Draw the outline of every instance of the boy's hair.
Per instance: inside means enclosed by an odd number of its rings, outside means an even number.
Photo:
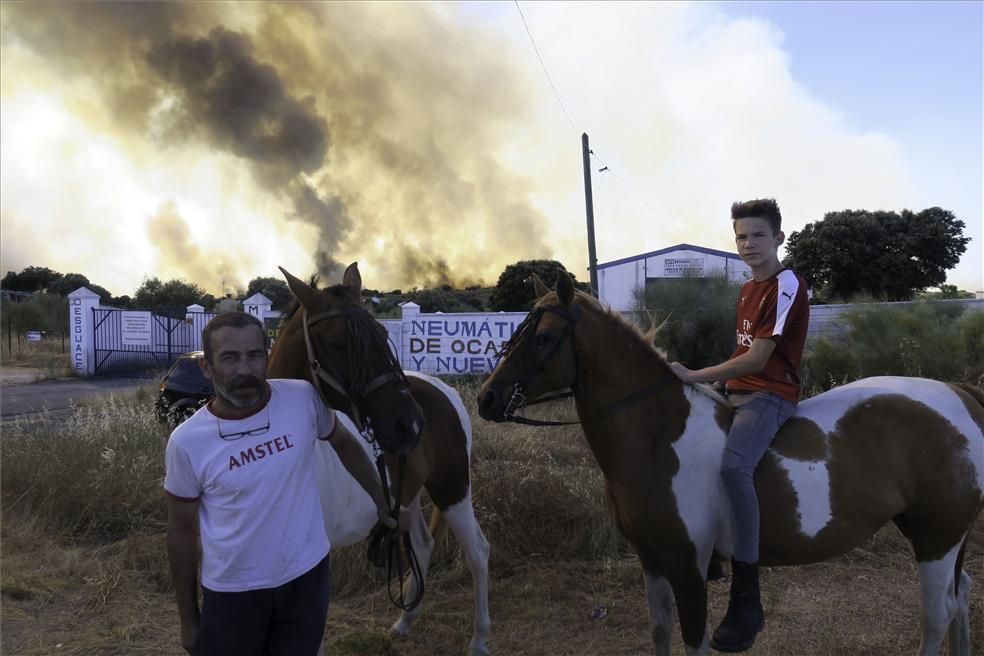
[[[260,330],[263,340],[265,350],[267,346],[267,336],[265,328],[258,318],[250,314],[239,311],[233,311],[219,314],[210,320],[202,332],[202,344],[205,360],[211,362],[212,347],[211,340],[212,333],[219,329],[226,327],[241,328],[249,326],[255,326]]]
[[[774,198],[767,198],[733,203],[731,207],[731,215],[732,221],[744,218],[764,218],[769,222],[774,234],[780,233],[782,219],[779,207]]]

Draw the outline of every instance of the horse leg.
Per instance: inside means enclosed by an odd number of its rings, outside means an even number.
[[[693,576],[687,575],[684,580],[675,576],[671,581],[685,647],[686,656],[707,656],[710,652],[710,634],[707,628],[707,592],[704,577],[694,568]]]
[[[956,596],[957,606],[957,612],[948,629],[947,644],[949,656],[969,656],[972,652],[971,647],[969,613],[971,578],[963,569],[961,573]]]
[[[919,656],[938,656],[947,628],[959,613],[959,595],[954,595],[955,567],[960,546],[959,543],[940,559],[929,561],[920,561],[918,565],[922,597],[922,638],[919,650]],[[969,656],[969,652],[960,652],[950,656],[961,656],[965,653]]]
[[[407,514],[409,522],[409,533],[414,553],[420,567],[421,578],[426,579],[427,574],[434,546],[434,539],[430,534],[421,507],[421,498],[419,492],[407,509]],[[420,604],[411,611],[403,611],[398,619],[390,628],[390,632],[393,636],[403,638],[409,634],[409,627],[419,614],[420,610]],[[415,598],[417,591],[417,583],[414,577],[410,576],[404,585],[404,598],[408,600]]]
[[[457,539],[461,547],[473,579],[474,597],[474,617],[473,636],[469,645],[469,656],[488,656],[489,652],[486,642],[491,626],[488,605],[488,572],[489,544],[476,519],[469,489],[464,499],[443,511],[444,519]]]
[[[701,557],[690,551],[691,557],[676,558],[669,562],[655,558],[644,550],[638,550],[643,567],[650,612],[651,627],[655,653],[659,656],[670,655],[672,628],[670,591],[675,602],[687,656],[708,656],[710,648],[710,636],[707,630],[707,592],[705,580],[707,562],[711,556],[709,546]]]
[[[644,565],[643,572],[650,619],[651,635],[654,646],[654,656],[670,656],[673,624],[673,619],[672,615],[673,605],[672,589],[667,579],[661,575],[649,572]]]

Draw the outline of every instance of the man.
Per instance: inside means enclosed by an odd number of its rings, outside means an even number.
[[[320,651],[329,602],[329,542],[326,536],[314,468],[315,448],[324,448],[317,440],[329,441],[345,467],[375,501],[382,521],[392,527],[394,521],[386,516],[384,496],[371,460],[306,380],[265,380],[267,353],[263,325],[253,316],[240,312],[219,314],[204,328],[202,371],[213,383],[216,398],[172,432],[167,448],[164,487],[168,504],[167,549],[180,618],[182,646],[192,655],[312,655]],[[197,595],[198,543],[196,529],[200,529],[202,560],[201,578],[203,602],[200,612]]]
[[[693,372],[679,363],[671,363],[674,373],[686,383],[726,381],[729,397],[735,407],[735,415],[727,438],[721,471],[732,513],[734,544],[730,601],[726,616],[713,635],[711,646],[718,651],[738,652],[750,649],[764,624],[764,615],[760,603],[758,569],[759,549],[759,507],[753,481],[754,470],[781,426],[794,412],[800,393],[798,371],[808,328],[809,306],[805,282],[780,263],[777,252],[784,239],[779,208],[772,198],[732,204],[731,213],[738,254],[751,269],[753,278],[742,287],[737,306],[737,346],[729,361]]]

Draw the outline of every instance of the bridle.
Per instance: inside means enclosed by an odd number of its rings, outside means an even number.
[[[392,444],[374,431],[366,400],[370,393],[388,383],[394,383],[404,390],[409,388],[409,381],[389,347],[388,340],[380,336],[373,338],[375,320],[367,310],[360,308],[322,312],[309,316],[305,307],[302,311],[303,331],[312,380],[325,406],[331,407],[323,385],[327,385],[348,404],[347,412],[356,424],[360,433],[373,447],[376,457],[376,464],[389,516],[396,522],[397,528],[390,530],[381,524],[371,535],[367,556],[376,567],[387,567],[387,586],[391,602],[403,611],[410,612],[418,606],[424,595],[424,578],[408,532],[402,535],[403,549],[411,575],[417,582],[415,598],[409,600],[405,599],[403,582],[404,558],[400,550],[399,523],[403,477],[408,452],[419,444],[419,432],[404,444]],[[343,384],[337,366],[329,360],[322,362],[318,359],[311,336],[311,327],[322,321],[340,318],[346,319],[347,350],[351,374],[350,389]],[[369,359],[368,348],[383,349],[388,371],[363,382],[369,375],[365,368]],[[383,451],[397,457],[395,494],[391,495]],[[399,589],[399,599],[393,593],[391,583],[395,570]]]
[[[406,376],[390,350],[388,342],[381,338],[376,346],[383,345],[388,356],[388,371],[360,384],[359,373],[368,364],[362,359],[365,354],[358,337],[364,333],[371,335],[363,326],[374,321],[370,312],[360,307],[347,310],[326,311],[309,316],[306,309],[302,309],[303,332],[312,379],[324,403],[330,407],[323,385],[327,385],[348,404],[346,411],[363,434],[371,429],[371,421],[365,399],[371,392],[388,383],[394,383],[405,389],[409,385]],[[343,384],[337,366],[329,360],[322,362],[318,359],[310,333],[311,327],[322,321],[344,317],[348,325],[345,333],[351,337],[348,350],[353,379],[349,389]]]
[[[558,421],[531,419],[518,414],[526,407],[571,397],[581,388],[582,369],[579,352],[574,336],[579,317],[579,307],[573,304],[570,308],[546,305],[534,309],[518,327],[500,353],[500,361],[520,348],[524,357],[529,351],[531,338],[535,339],[536,328],[545,313],[551,313],[567,321],[561,333],[539,357],[532,367],[527,367],[514,384],[512,393],[504,411],[504,420],[515,423],[533,426],[566,426],[587,424],[607,417],[617,411],[651,395],[671,379],[665,378],[659,382],[620,399],[603,409],[599,416],[580,421]],[[543,369],[544,364],[560,350],[567,338],[571,338],[574,361],[575,377],[569,391],[548,393],[530,401],[526,396],[523,388]]]

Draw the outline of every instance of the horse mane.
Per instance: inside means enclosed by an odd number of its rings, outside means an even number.
[[[655,355],[659,365],[669,370],[669,365],[665,351],[658,347],[654,341],[661,325],[644,331],[639,325],[627,320],[619,313],[589,294],[575,290],[575,297],[583,301],[582,305],[586,305],[599,313],[604,317],[608,317],[618,333],[618,338],[634,341],[645,349]],[[716,402],[730,406],[731,404],[724,396],[716,391],[711,385],[703,383],[685,383]]]

